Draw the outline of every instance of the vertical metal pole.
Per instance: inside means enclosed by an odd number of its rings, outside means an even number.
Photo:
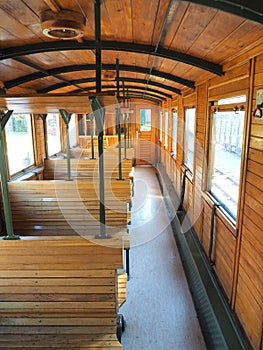
[[[120,95],[120,91],[119,76],[119,60],[120,59],[116,58],[116,75],[117,91],[117,99],[119,100]]]
[[[123,114],[124,122],[124,159],[127,159],[127,145],[126,141],[128,140],[126,140],[127,134],[126,122],[127,114],[125,113]]]
[[[60,113],[64,122],[65,122],[66,128],[66,145],[67,163],[67,181],[71,181],[72,180],[71,175],[70,156],[70,147],[69,130],[69,123],[71,118],[71,114],[64,110],[60,110]]]
[[[6,172],[7,174],[6,168],[6,164],[4,154],[4,147],[3,142],[2,131],[4,128],[4,124],[1,119],[0,138],[0,168],[1,186],[3,205],[7,235],[4,239],[8,239],[10,240],[15,239],[19,239],[19,236],[15,235],[13,230],[12,217],[11,208],[9,198],[7,179]],[[9,112],[9,118],[12,113]]]
[[[120,117],[120,109],[118,108],[116,108],[116,117],[117,121],[118,137],[118,151],[119,169],[119,179],[117,180],[123,180],[122,175],[122,165],[121,148],[121,134]]]
[[[107,237],[106,236],[105,223],[106,225],[105,210],[105,201],[104,180],[104,152],[103,148],[104,138],[104,134],[103,130],[99,130],[98,140],[98,144],[99,164],[99,168],[100,188],[100,236],[103,238]]]
[[[91,144],[91,149],[92,155],[91,159],[97,159],[95,158],[94,149],[94,116],[92,116],[94,115],[90,116],[90,128]]]
[[[130,115],[128,112],[128,148],[130,148]]]
[[[98,144],[99,166],[99,176],[100,182],[99,181],[100,204],[100,234],[94,238],[111,238],[111,236],[106,234],[106,228],[105,223],[106,225],[105,208],[105,201],[104,178],[104,112],[105,114],[104,108],[101,107],[98,101],[95,97],[90,97],[91,106],[95,117],[98,133]]]

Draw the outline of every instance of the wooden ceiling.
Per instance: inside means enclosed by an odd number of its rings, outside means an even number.
[[[263,43],[263,18],[261,1],[253,1],[251,5],[248,0],[226,1],[204,0],[198,1],[152,0],[148,1],[142,0],[67,0],[0,0],[0,33],[1,37],[0,58],[0,77],[2,92],[7,94],[38,93],[61,94],[95,92],[99,74],[103,91],[116,91],[116,58],[119,62],[120,94],[126,93],[137,98],[146,98],[156,102],[172,97],[186,89],[194,89],[197,82],[223,73],[223,66],[238,55]],[[41,12],[48,9],[56,12],[67,8],[81,13],[87,18],[83,40],[58,40],[49,38],[43,35],[39,17]],[[95,16],[95,8],[100,9],[100,22]],[[101,58],[97,59],[100,52]]]

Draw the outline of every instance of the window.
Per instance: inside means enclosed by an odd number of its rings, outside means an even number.
[[[159,128],[160,136],[159,139],[161,143],[162,141],[162,129],[163,117],[163,113],[164,112],[160,111],[160,127]]]
[[[140,112],[140,131],[150,131],[151,129],[151,109],[141,109]]]
[[[210,147],[210,164],[209,168],[210,174],[210,178],[209,189],[211,193],[229,213],[234,218],[236,218],[240,183],[240,172],[244,125],[245,110],[241,110],[235,111],[225,108],[224,111],[213,112],[212,119],[212,127]]]
[[[177,112],[173,112],[172,115],[172,155],[175,159],[177,155],[177,123],[178,117]]]
[[[70,147],[73,147],[77,145],[77,141],[76,128],[76,115],[74,114],[72,114],[71,117],[69,124],[69,133]]]
[[[165,123],[164,127],[165,125],[164,132],[165,130],[164,141],[164,147],[166,147],[167,149],[168,145],[168,124],[169,114],[167,110],[165,113]]]
[[[47,132],[48,150],[49,156],[51,156],[61,151],[60,127],[59,116],[59,114],[48,114],[46,119],[47,127]]]
[[[195,135],[194,137],[195,131],[195,115],[196,109],[194,108],[187,108],[186,110],[185,117],[185,121],[184,142],[184,164],[189,168],[192,173],[193,171],[194,154],[195,140]]]
[[[6,140],[7,148],[7,153],[9,168],[9,172],[11,176],[34,164],[34,153],[32,132],[31,117],[29,114],[12,114],[5,127]]]

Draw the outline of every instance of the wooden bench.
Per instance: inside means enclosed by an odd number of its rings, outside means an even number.
[[[83,180],[78,181],[36,181],[16,182],[8,183],[9,195],[13,221],[14,233],[25,236],[52,235],[79,235],[91,238],[100,233],[99,211],[100,207],[98,182]],[[131,218],[127,214],[127,200],[128,195],[127,186],[124,181],[118,181],[109,181],[109,185],[105,190],[106,226],[107,233],[116,236],[122,236],[127,238],[127,224]]]
[[[116,336],[118,301],[117,297],[118,293],[117,274],[116,270],[123,267],[123,251],[121,247],[115,248],[104,246],[102,240],[99,245],[77,236],[55,237],[24,237],[19,240],[0,240],[0,349],[28,349],[42,350],[51,349],[94,349],[116,350],[123,349]]]
[[[74,158],[70,160],[71,175],[72,179],[84,179],[91,180],[99,178],[99,163],[97,159],[76,159]],[[44,180],[62,180],[66,179],[67,175],[67,159],[53,158],[55,159],[44,159]],[[104,163],[104,178],[119,179],[119,167],[117,161],[115,164],[114,160],[108,159]],[[122,161],[122,179],[130,179],[130,174],[132,171],[132,167],[131,160],[127,159]]]

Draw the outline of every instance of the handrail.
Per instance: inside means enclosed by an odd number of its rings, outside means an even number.
[[[213,248],[214,234],[214,230],[215,218],[216,210],[219,206],[220,208],[220,203],[216,202],[215,202],[212,209],[211,221],[210,228],[210,239],[209,244],[208,257],[211,265],[212,267],[215,263],[212,259],[212,252]]]
[[[186,175],[187,171],[191,172],[189,168],[185,168],[183,174],[181,189],[180,196],[179,205],[177,211],[181,211],[183,210],[183,206],[185,191]]]

